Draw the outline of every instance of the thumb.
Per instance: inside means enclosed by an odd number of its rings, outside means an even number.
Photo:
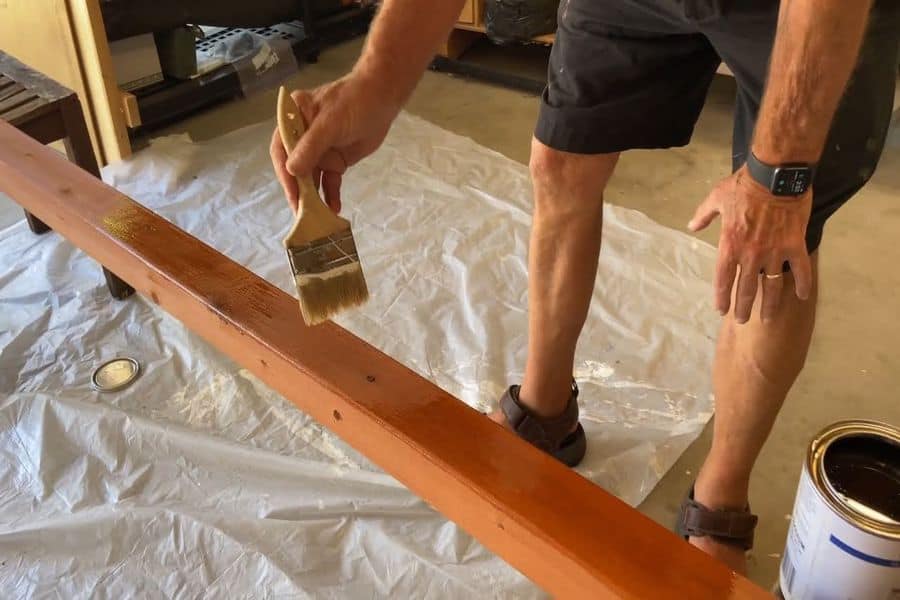
[[[720,213],[720,206],[715,194],[711,194],[704,202],[699,205],[693,217],[688,224],[688,229],[693,232],[697,232],[706,228]]]
[[[286,168],[292,175],[301,177],[311,175],[325,153],[333,144],[334,131],[320,115],[310,124],[309,128],[302,136],[286,161]]]

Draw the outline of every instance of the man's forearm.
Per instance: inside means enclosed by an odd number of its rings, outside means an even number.
[[[782,0],[776,37],[769,69],[768,81],[757,124],[752,147],[757,158],[768,164],[795,162],[816,163],[820,157],[831,122],[850,75],[856,62],[873,0]]]
[[[464,0],[384,0],[368,36],[363,53],[354,69],[355,73],[367,78],[377,79],[384,83],[388,97],[383,99],[399,107],[406,101],[429,64],[442,41],[446,38],[460,14]]]

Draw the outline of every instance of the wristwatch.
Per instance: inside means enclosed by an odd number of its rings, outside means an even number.
[[[804,163],[791,163],[774,166],[762,162],[749,150],[746,163],[748,171],[752,178],[770,191],[775,196],[799,196],[805,193],[812,183],[815,170],[815,165]]]

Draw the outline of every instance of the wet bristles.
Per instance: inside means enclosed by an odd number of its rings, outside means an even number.
[[[323,277],[313,277],[296,274],[296,284],[302,316],[307,325],[316,325],[325,321],[343,310],[363,304],[369,297],[367,286],[361,266],[357,263],[355,269],[347,270],[345,266],[342,273],[329,277],[326,272]]]

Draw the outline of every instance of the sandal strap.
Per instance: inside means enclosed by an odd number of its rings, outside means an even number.
[[[571,433],[578,421],[579,413],[577,400],[579,390],[573,379],[571,396],[565,410],[560,415],[548,418],[537,415],[528,407],[522,404],[519,398],[520,386],[516,385],[510,387],[504,394],[500,401],[500,407],[509,424],[519,436],[533,445],[546,452],[552,453],[559,449],[562,443]]]
[[[679,534],[685,537],[699,537],[708,536],[722,543],[748,550],[753,546],[755,528],[757,524],[758,517],[750,512],[749,504],[744,510],[718,509],[714,510],[694,500],[694,491],[692,487],[688,496],[684,501],[681,507],[677,529]]]

